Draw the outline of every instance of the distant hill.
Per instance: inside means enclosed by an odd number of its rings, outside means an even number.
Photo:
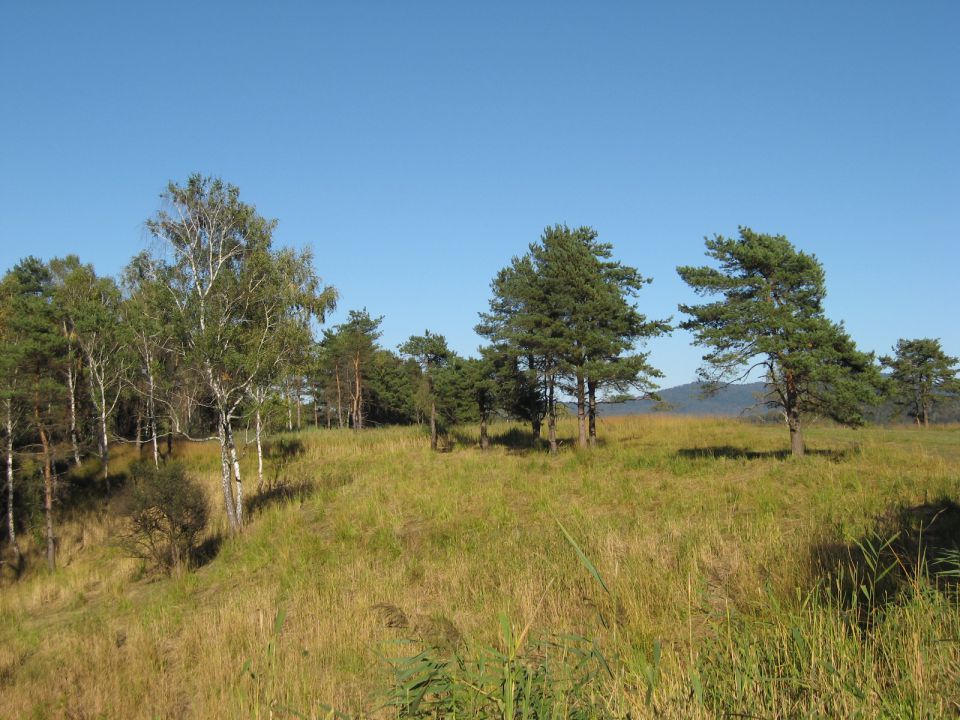
[[[631,400],[615,403],[599,403],[598,412],[603,416],[620,416],[659,412],[668,414],[742,417],[780,420],[779,411],[757,404],[764,391],[764,382],[730,385],[709,398],[702,395],[703,384],[691,383],[661,390],[662,403],[646,400]],[[960,422],[960,398],[944,397],[935,404],[929,420],[934,424]],[[908,418],[888,400],[877,406],[864,408],[865,417],[872,423],[911,422]],[[571,413],[576,414],[576,404],[567,403]]]
[[[690,383],[662,390],[659,393],[663,400],[661,404],[650,400],[631,400],[615,403],[599,403],[598,411],[601,416],[614,416],[661,412],[686,415],[739,416],[762,416],[771,411],[762,405],[757,405],[759,396],[764,392],[764,384],[760,382],[729,386],[708,397],[703,396],[703,385],[699,383]],[[571,405],[571,411],[576,412],[575,405]]]

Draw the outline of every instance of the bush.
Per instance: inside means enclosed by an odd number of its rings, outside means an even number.
[[[201,534],[206,526],[208,514],[206,498],[200,485],[186,473],[180,463],[168,463],[157,469],[147,461],[133,465],[130,472],[132,483],[128,498],[127,514],[131,528],[124,543],[131,555],[149,560],[157,567],[168,572],[189,564]]]

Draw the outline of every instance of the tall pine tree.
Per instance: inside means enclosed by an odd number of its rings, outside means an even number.
[[[880,357],[881,364],[889,369],[894,401],[908,412],[918,425],[928,426],[931,412],[935,404],[946,396],[960,394],[960,383],[957,366],[960,359],[946,355],[938,339],[923,338],[919,339],[900,339],[893,349],[895,355]]]
[[[754,369],[761,369],[768,389],[768,406],[782,408],[790,433],[792,455],[803,456],[802,417],[820,415],[848,425],[863,424],[863,404],[875,402],[882,381],[872,355],[859,352],[841,324],[833,323],[824,316],[823,301],[826,292],[824,270],[815,256],[796,250],[784,236],[760,234],[741,226],[738,239],[719,236],[706,240],[707,253],[719,266],[679,266],[679,276],[701,296],[721,296],[715,301],[699,305],[680,305],[680,310],[691,317],[679,326],[693,332],[696,344],[708,348],[700,375],[712,388],[745,379]]]

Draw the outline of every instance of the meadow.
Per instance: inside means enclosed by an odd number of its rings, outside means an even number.
[[[212,523],[195,568],[167,578],[126,555],[115,540],[124,530],[112,497],[66,510],[60,526],[60,568],[51,574],[34,561],[25,576],[0,588],[0,718],[562,717],[703,718],[940,718],[960,714],[960,507],[960,427],[876,427],[854,430],[818,425],[807,431],[809,455],[792,460],[783,426],[652,415],[602,420],[600,446],[590,452],[573,449],[574,423],[562,422],[560,455],[532,446],[521,426],[495,423],[491,450],[474,447],[475,428],[460,428],[436,454],[420,427],[313,431],[272,438],[266,471],[269,486],[253,497],[248,525],[239,537],[225,536],[216,444],[178,444],[175,453],[209,487]],[[255,454],[248,450],[242,460],[247,479],[254,477]]]

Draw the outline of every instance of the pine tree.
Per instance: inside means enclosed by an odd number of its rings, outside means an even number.
[[[45,521],[46,559],[50,569],[56,568],[56,539],[54,531],[54,502],[56,492],[54,470],[56,442],[64,427],[63,401],[66,393],[62,381],[62,366],[65,353],[65,343],[53,297],[53,279],[48,265],[33,257],[28,257],[16,265],[9,274],[11,298],[9,330],[13,341],[19,388],[35,439],[39,440],[43,478],[43,502]]]
[[[22,349],[17,333],[17,324],[16,320],[18,287],[15,276],[9,272],[0,283],[0,346],[3,350],[0,354],[0,412],[2,416],[2,423],[6,500],[5,513],[9,547],[12,552],[14,566],[18,573],[22,566],[22,554],[17,538],[14,510],[15,504],[15,474],[14,469],[15,435],[22,413],[21,380],[20,374],[21,362],[20,353]]]
[[[436,451],[438,446],[437,399],[435,384],[435,372],[450,360],[451,354],[443,335],[435,334],[428,330],[421,336],[412,336],[404,343],[399,346],[400,353],[414,359],[420,367],[423,381],[424,399],[430,410],[430,439],[431,449]]]
[[[884,356],[880,358],[881,364],[889,369],[894,401],[906,409],[918,425],[928,426],[931,412],[934,405],[946,396],[960,394],[960,383],[957,366],[960,359],[946,355],[941,346],[939,339],[924,338],[920,339],[900,339],[894,347],[894,356]]]
[[[669,330],[666,321],[648,321],[629,300],[648,282],[636,270],[612,260],[612,245],[597,241],[597,231],[586,226],[572,230],[563,224],[545,228],[539,242],[531,244],[526,255],[512,259],[511,265],[501,270],[491,284],[493,295],[488,313],[483,313],[476,332],[491,339],[497,352],[511,355],[537,382],[548,423],[548,437],[551,453],[557,453],[556,408],[559,389],[569,389],[576,397],[580,447],[588,445],[587,416],[591,417],[590,427],[595,437],[596,394],[606,383],[648,388],[659,373],[647,363],[645,354],[629,355],[637,341]],[[588,397],[592,411],[588,414]]]
[[[721,300],[699,305],[680,305],[680,310],[691,317],[679,326],[694,333],[695,344],[708,348],[700,374],[711,388],[745,379],[754,369],[762,369],[768,389],[767,405],[783,409],[791,438],[791,452],[796,456],[803,455],[802,416],[821,415],[847,425],[863,424],[862,406],[876,401],[882,380],[870,354],[860,352],[842,326],[826,319],[822,304],[826,292],[824,270],[815,256],[796,250],[783,235],[762,235],[742,226],[736,239],[719,236],[706,240],[707,253],[720,267],[678,267],[681,278],[701,296],[720,295]]]

